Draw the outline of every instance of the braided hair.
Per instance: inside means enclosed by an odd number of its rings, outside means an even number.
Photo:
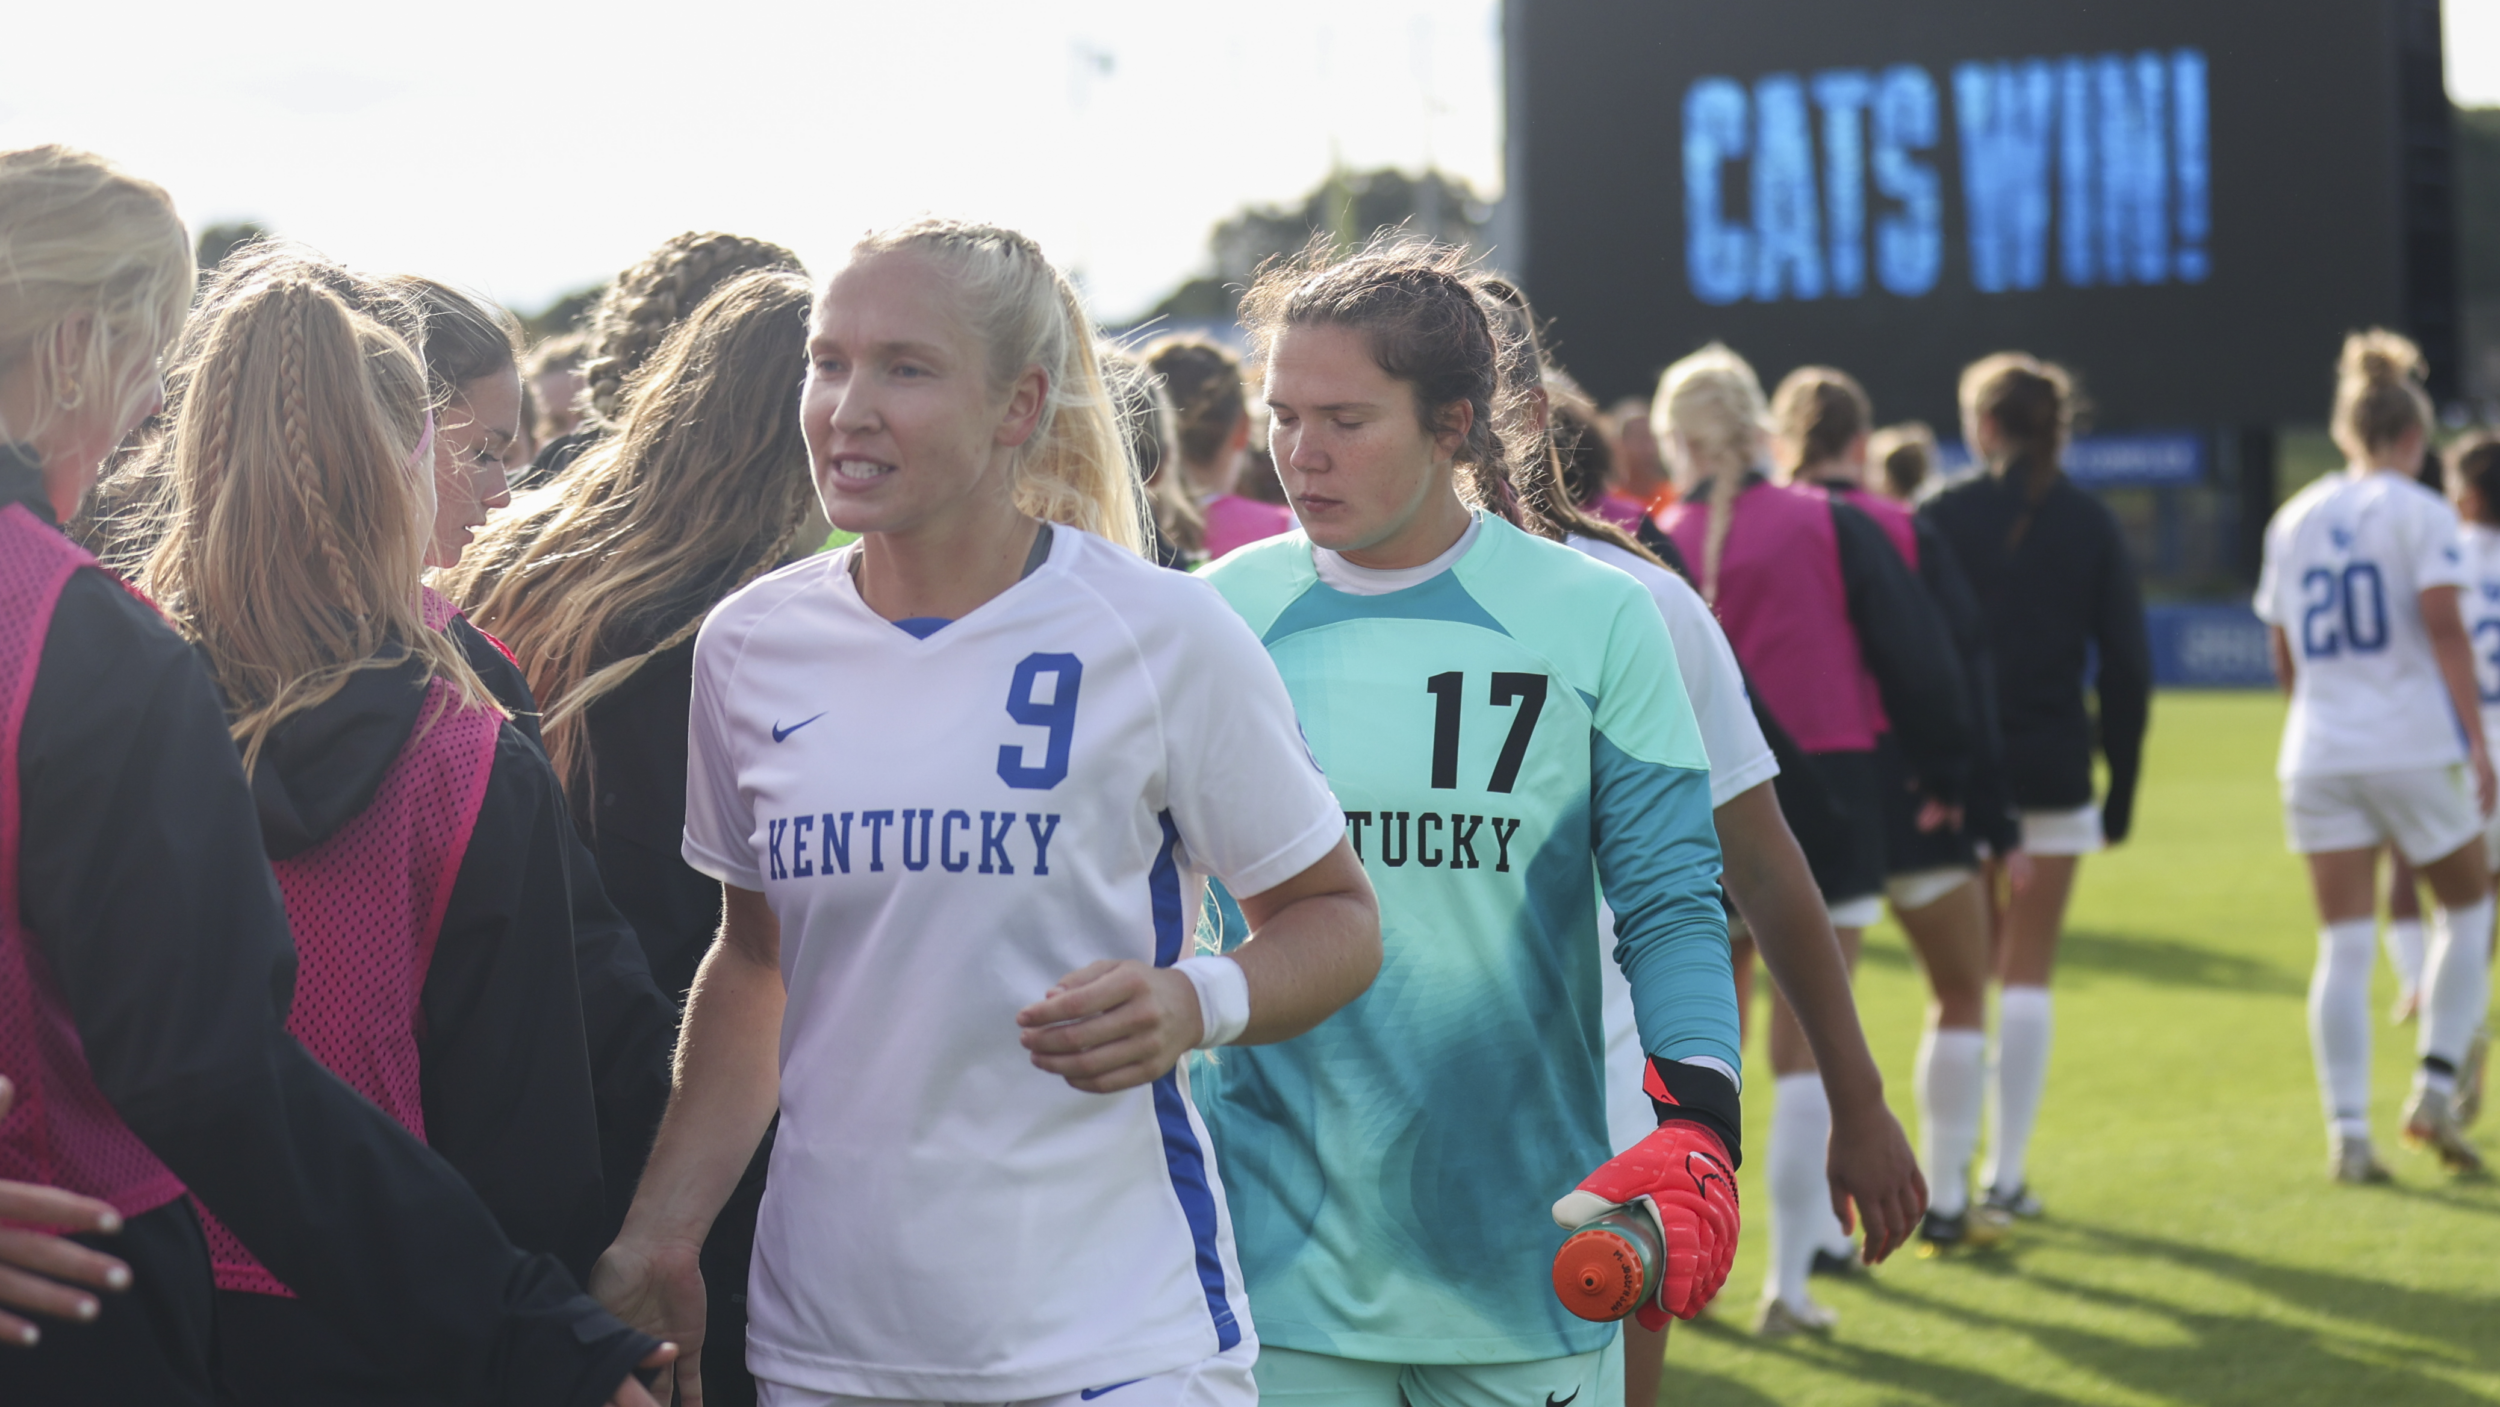
[[[1549,362],[1537,317],[1525,294],[1507,279],[1483,274],[1474,281],[1494,324],[1503,332],[1503,394],[1519,451],[1512,458],[1512,481],[1518,502],[1519,526],[1554,541],[1577,535],[1604,541],[1663,567],[1650,551],[1616,525],[1585,511],[1583,504],[1602,492],[1604,468],[1597,469],[1597,489],[1585,497],[1573,491],[1572,477],[1585,452],[1603,453],[1603,438],[1596,435],[1594,408],[1567,375]],[[1555,395],[1559,390],[1564,400],[1577,398],[1579,423],[1573,424]],[[1545,412],[1541,425],[1534,413],[1541,405]]]
[[[794,252],[771,242],[718,232],[687,232],[671,238],[638,262],[619,273],[589,314],[588,341],[581,368],[587,424],[605,431],[620,421],[627,383],[681,319],[695,310],[716,288],[740,274],[757,270],[805,272]]]
[[[1513,452],[1505,426],[1504,342],[1475,286],[1465,251],[1397,231],[1383,231],[1358,251],[1343,256],[1324,233],[1291,259],[1273,258],[1262,265],[1241,305],[1241,318],[1261,355],[1271,350],[1278,335],[1290,326],[1333,325],[1364,333],[1375,362],[1388,377],[1411,384],[1419,423],[1429,436],[1445,430],[1447,407],[1463,400],[1473,413],[1454,458],[1465,472],[1459,483],[1461,498],[1516,525],[1521,522],[1520,500],[1512,485]]]

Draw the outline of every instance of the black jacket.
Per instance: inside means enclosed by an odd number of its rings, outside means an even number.
[[[318,1314],[406,1378],[467,1402],[600,1403],[655,1342],[627,1329],[579,1291],[554,1258],[517,1251],[467,1184],[442,1158],[320,1066],[285,1030],[296,960],[249,791],[215,690],[195,654],[154,612],[97,570],[82,570],[65,586],[46,636],[20,736],[20,916],[41,942],[99,1087],[148,1147]],[[39,474],[24,455],[0,449],[0,503],[17,502],[51,522]],[[195,1283],[138,1285],[129,1294],[179,1302],[208,1295],[205,1262]],[[113,1301],[106,1313],[147,1313],[144,1305]]]
[[[607,1243],[598,1134],[564,860],[569,835],[558,790],[545,760],[515,726],[501,724],[485,794],[451,891],[421,991],[421,1071],[427,1142],[469,1180],[517,1247],[554,1254],[579,1278]],[[361,671],[328,700],[273,728],[250,777],[267,855],[280,862],[321,844],[364,811],[421,719],[427,673],[413,657],[396,668]]]
[[[591,762],[587,814],[576,810],[614,895],[632,919],[660,989],[682,1005],[699,964],[720,927],[722,904],[721,883],[688,865],[682,856],[694,644],[690,639],[655,654],[618,688],[595,702],[584,715]]]
[[[2097,654],[2098,743],[2110,769],[2109,790],[2102,804],[2104,834],[2114,843],[2128,834],[2149,712],[2152,665],[2138,586],[2118,524],[2108,508],[2053,469],[2035,508],[2025,506],[2037,469],[2017,461],[2001,477],[1982,474],[1936,496],[1919,513],[1947,540],[1969,579],[1987,624],[2003,743],[2007,789],[2019,809],[2072,809],[2092,802],[2092,754],[2096,730],[2084,700],[2087,670]]]
[[[1965,673],[1944,615],[1876,522],[1854,506],[1834,497],[1830,504],[1848,615],[1896,738],[1923,792],[1951,804],[1964,801],[1979,736],[1970,717]]]
[[[596,1104],[607,1212],[598,1244],[603,1248],[621,1225],[666,1106],[677,1023],[676,1005],[654,982],[653,965],[646,957],[640,915],[628,915],[603,879],[606,867],[584,844],[568,806],[557,807],[570,900],[575,963]],[[538,706],[520,669],[497,644],[463,616],[455,616],[445,629],[487,688],[512,716],[512,724],[544,760]],[[682,818],[684,727],[682,712],[675,742],[679,813]],[[714,884],[715,927],[719,898]]]

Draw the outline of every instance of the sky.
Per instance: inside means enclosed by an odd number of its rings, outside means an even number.
[[[439,0],[421,7],[302,0],[140,1],[115,5],[26,4],[8,21],[13,54],[101,55],[90,62],[16,63],[0,96],[0,149],[56,140],[102,152],[169,188],[193,225],[251,217],[349,264],[376,271],[426,273],[530,310],[607,275],[684,229],[721,229],[779,241],[826,271],[861,231],[926,212],[982,218],[1022,228],[1078,277],[1098,318],[1124,321],[1206,266],[1207,230],[1246,203],[1292,203],[1337,165],[1441,167],[1492,196],[1501,188],[1499,0],[961,0],[917,5],[855,0],[702,0],[689,4]],[[2500,0],[2446,0],[2450,95],[2463,104],[2500,106]]]

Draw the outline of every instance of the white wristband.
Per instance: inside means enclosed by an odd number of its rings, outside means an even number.
[[[1244,1031],[1251,1013],[1246,975],[1235,960],[1221,955],[1199,955],[1178,962],[1174,968],[1190,980],[1198,997],[1203,1031],[1196,1049],[1211,1049],[1231,1042]]]

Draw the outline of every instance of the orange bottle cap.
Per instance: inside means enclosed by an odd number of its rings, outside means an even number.
[[[1638,1250],[1627,1238],[1611,1230],[1601,1228],[1582,1231],[1565,1241],[1553,1264],[1553,1287],[1559,1300],[1572,1314],[1590,1321],[1610,1322],[1622,1319],[1637,1307],[1648,1273]]]

